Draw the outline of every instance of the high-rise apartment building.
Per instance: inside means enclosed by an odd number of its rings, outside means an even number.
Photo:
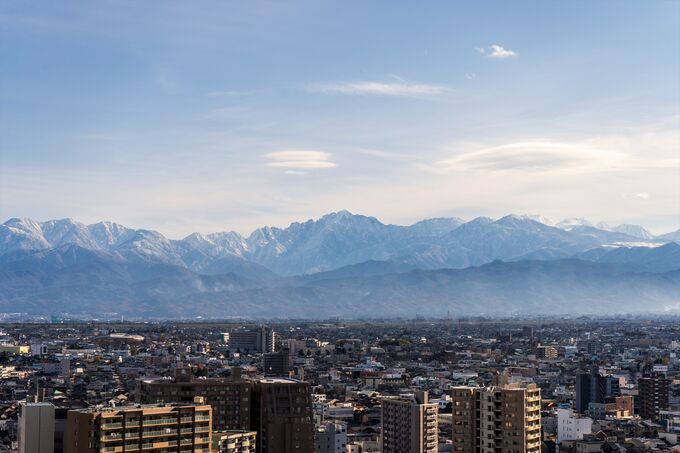
[[[639,397],[639,415],[644,419],[655,420],[659,419],[660,411],[669,409],[669,392],[671,380],[661,373],[654,373],[650,375],[640,378],[638,382]]]
[[[244,330],[240,329],[229,332],[228,341],[228,346],[231,351],[269,353],[275,352],[276,333],[272,328],[268,327],[259,327],[261,328]]]
[[[54,453],[55,418],[55,407],[50,403],[41,403],[23,403],[19,405],[18,433],[19,453]]]
[[[470,387],[455,387],[452,392],[453,451],[467,453],[541,453],[541,443],[540,390],[535,384],[507,384],[502,386],[482,388]]]
[[[251,430],[251,404],[253,381],[241,380],[237,371],[233,379],[193,379],[190,374],[184,377],[173,380],[163,378],[143,379],[138,382],[137,389],[136,401],[140,403],[192,403],[196,397],[202,397],[206,403],[212,407],[212,426],[218,431],[235,430]]]
[[[476,453],[478,442],[478,431],[479,417],[478,410],[480,406],[479,401],[481,388],[465,386],[459,386],[452,389],[452,437],[453,451],[467,453]]]
[[[69,411],[65,436],[65,453],[100,453],[122,451],[128,452],[161,453],[173,451],[209,452],[211,448],[211,407],[207,405],[138,405],[129,407],[107,408],[93,408]]]
[[[189,377],[185,379],[143,379],[138,383],[137,394],[137,402],[153,403],[162,402],[170,403],[175,402],[179,403],[193,401],[194,397],[201,396],[212,408],[213,426],[220,431],[244,430],[257,432],[257,451],[261,453],[310,453],[314,451],[314,429],[312,413],[311,390],[309,384],[292,379],[272,378],[258,380],[240,379],[240,373],[236,372],[232,379],[193,379]]]
[[[254,382],[251,421],[252,429],[258,432],[258,453],[314,453],[314,428],[312,410],[311,389],[309,383],[292,379],[274,378],[266,378]]]
[[[437,415],[439,406],[435,403],[429,403],[428,392],[417,392],[413,395],[405,396],[393,399],[383,399],[381,404],[382,408],[381,426],[383,453],[436,453],[438,449],[438,424]]]

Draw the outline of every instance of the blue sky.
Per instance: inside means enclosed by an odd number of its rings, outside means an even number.
[[[73,218],[89,223],[107,218],[130,226],[153,228],[176,238],[194,231],[249,230],[265,224],[281,225],[341,209],[375,216],[386,222],[405,223],[436,216],[499,216],[509,213],[543,214],[556,220],[579,215],[597,221],[640,223],[658,233],[680,228],[680,1],[491,2],[326,2],[176,2],[4,1],[0,5],[0,217]]]

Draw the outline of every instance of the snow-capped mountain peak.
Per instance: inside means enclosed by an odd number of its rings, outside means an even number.
[[[653,239],[654,235],[648,231],[643,227],[639,225],[622,224],[609,229],[609,231],[614,231],[618,233],[622,233],[639,238],[646,239]]]
[[[572,218],[567,218],[559,222],[555,226],[558,228],[566,230],[579,226],[593,227],[593,224],[585,218],[571,217]]]
[[[525,214],[523,215],[519,215],[518,217],[535,221],[548,226],[553,226],[553,228],[556,224],[553,220],[549,218],[539,214]]]
[[[216,273],[248,263],[263,267],[282,275],[296,275],[329,270],[373,260],[384,261],[392,260],[424,268],[448,268],[482,264],[495,260],[573,256],[585,250],[619,244],[669,242],[674,236],[655,238],[643,228],[635,225],[596,225],[582,218],[567,219],[552,227],[553,222],[541,216],[512,214],[495,220],[488,217],[479,217],[467,222],[454,218],[440,218],[424,220],[409,226],[384,224],[374,217],[353,214],[348,211],[338,211],[314,220],[291,223],[286,229],[266,226],[253,231],[247,238],[233,231],[206,234],[194,233],[180,240],[171,240],[156,231],[128,228],[110,221],[86,225],[71,219],[52,220],[40,223],[27,219],[10,219],[0,226],[0,256],[16,251],[29,250],[47,250],[71,244],[90,250],[113,254],[129,260],[179,265],[201,273],[206,268]]]
[[[6,221],[3,225],[10,228],[29,234],[38,235],[38,236],[42,235],[41,227],[39,223],[29,218],[11,218]]]

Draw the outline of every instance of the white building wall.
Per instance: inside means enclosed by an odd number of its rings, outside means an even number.
[[[592,432],[592,419],[574,414],[573,409],[565,409],[559,408],[557,411],[557,439],[558,443],[566,441],[583,439],[583,434],[588,434]]]

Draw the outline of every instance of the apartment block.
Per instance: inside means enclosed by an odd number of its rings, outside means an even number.
[[[504,384],[506,385],[482,388],[470,387],[453,387],[452,395],[453,451],[468,453],[541,453],[540,389],[534,384]]]
[[[213,433],[214,451],[218,453],[256,453],[257,443],[257,433],[254,431],[229,431],[223,432]]]
[[[206,403],[212,407],[212,426],[218,431],[237,430],[251,430],[251,403],[253,382],[240,379],[238,375],[233,379],[194,379],[190,377],[175,380],[162,378],[143,379],[138,382],[137,389],[136,401],[140,403],[192,403],[196,397],[202,397]]]
[[[256,329],[240,330],[236,330],[229,332],[228,341],[229,348],[234,352],[238,351],[243,352],[249,352],[270,353],[275,352],[276,333],[271,327],[261,327]]]
[[[452,388],[452,437],[453,451],[468,453],[474,453],[477,451],[478,439],[479,410],[480,404],[478,400],[480,389],[474,387],[462,386]]]
[[[330,422],[323,422],[317,428],[315,434],[315,453],[347,453],[347,427],[344,423]]]
[[[558,443],[566,441],[570,441],[583,439],[583,435],[592,433],[592,425],[593,421],[591,418],[583,416],[574,412],[571,408],[557,408],[557,439]]]
[[[293,379],[275,378],[267,378],[256,381],[253,389],[252,428],[258,432],[258,453],[314,453],[314,428],[312,410],[311,390],[309,383],[298,381]]]
[[[210,452],[212,427],[211,422],[211,407],[207,405],[139,405],[135,406],[112,408],[93,408],[69,411],[65,436],[65,453],[93,453],[124,452],[164,453],[169,451],[188,452]]]
[[[19,408],[18,429],[18,433],[19,453],[53,453],[55,449],[54,441],[55,427],[55,407],[49,403],[22,403]]]
[[[383,453],[436,453],[438,449],[438,404],[429,402],[428,392],[417,392],[413,395],[405,396],[393,399],[386,399],[382,400],[381,428],[383,448]]]
[[[212,407],[213,426],[220,431],[256,431],[258,435],[257,451],[266,453],[289,452],[313,452],[314,428],[312,414],[311,389],[308,383],[286,378],[267,378],[259,380],[241,379],[239,369],[234,369],[233,379],[194,379],[189,376],[181,379],[141,379],[137,387],[137,401],[145,403],[172,402],[182,403],[192,401],[196,397],[200,397]]]
[[[265,376],[278,377],[288,377],[290,369],[290,363],[289,352],[286,348],[276,352],[263,354],[262,359],[263,369]]]
[[[661,412],[669,409],[669,395],[671,380],[667,378],[662,374],[656,373],[654,374],[640,378],[638,382],[639,396],[639,414],[643,419],[658,420]]]
[[[552,346],[538,345],[535,354],[538,359],[550,360],[554,360],[558,358],[558,349]]]

